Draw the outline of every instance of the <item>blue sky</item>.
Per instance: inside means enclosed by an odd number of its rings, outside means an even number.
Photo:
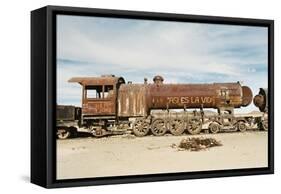
[[[268,83],[267,70],[268,65],[267,40],[268,32],[266,27],[257,27],[177,22],[173,22],[95,17],[75,16],[68,16],[58,15],[57,21],[57,104],[73,104],[81,107],[81,88],[78,84],[66,82],[72,77],[79,76],[99,76],[103,74],[111,74],[124,77],[126,81],[131,81],[135,83],[143,83],[144,76],[151,82],[154,75],[159,74],[163,76],[166,83],[192,83],[235,82],[240,81],[245,85],[250,86],[255,95],[261,87],[267,87]],[[252,105],[240,111],[245,112],[256,109]]]

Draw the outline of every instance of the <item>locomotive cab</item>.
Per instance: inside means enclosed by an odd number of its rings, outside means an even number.
[[[68,82],[75,82],[79,83],[82,87],[82,120],[88,119],[105,118],[107,119],[116,117],[117,106],[116,102],[119,86],[126,81],[121,77],[117,77],[110,75],[111,76],[91,77],[86,77],[78,78],[80,77],[71,78]]]

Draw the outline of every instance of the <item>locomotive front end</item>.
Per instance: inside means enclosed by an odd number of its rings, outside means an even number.
[[[267,112],[268,108],[268,92],[266,88],[260,88],[259,94],[258,94],[255,96],[253,101],[256,107],[258,107],[261,112]]]

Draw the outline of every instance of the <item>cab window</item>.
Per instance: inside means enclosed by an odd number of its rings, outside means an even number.
[[[113,93],[113,85],[105,85],[104,88],[104,98],[108,98],[112,97]]]
[[[110,98],[112,97],[114,93],[113,92],[113,85],[103,85],[105,86],[100,85],[98,86],[86,86],[85,89],[85,98],[90,99],[103,99]]]
[[[102,86],[87,86],[85,89],[85,97],[88,99],[98,99],[102,98]]]

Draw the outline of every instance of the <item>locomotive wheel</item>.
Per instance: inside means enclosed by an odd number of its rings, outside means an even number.
[[[167,130],[165,121],[164,120],[159,118],[160,119],[155,119],[152,124],[151,131],[155,136],[161,136],[165,134]]]
[[[133,132],[136,136],[141,137],[147,135],[149,131],[149,123],[144,120],[146,119],[142,119],[142,118],[140,119],[136,119],[135,123],[133,125]]]
[[[172,134],[176,136],[183,134],[184,130],[185,130],[184,125],[184,121],[179,119],[175,119],[171,121],[170,125],[170,129],[169,129]]]
[[[268,120],[264,120],[262,123],[263,130],[268,131]]]
[[[200,120],[201,119],[191,119],[189,122],[187,129],[188,132],[193,135],[198,134],[201,132],[202,128],[202,124]]]
[[[268,119],[264,120],[259,123],[259,127],[261,130],[268,131],[268,120],[266,120]]]
[[[237,130],[239,130],[241,132],[245,132],[247,129],[247,127],[244,121],[239,121],[236,125]]]
[[[66,139],[70,137],[71,135],[70,131],[66,129],[58,129],[57,132],[57,137],[60,139]]]
[[[218,123],[214,122],[210,124],[209,127],[208,126],[210,132],[216,134],[214,133],[218,133],[221,129],[221,127]]]

